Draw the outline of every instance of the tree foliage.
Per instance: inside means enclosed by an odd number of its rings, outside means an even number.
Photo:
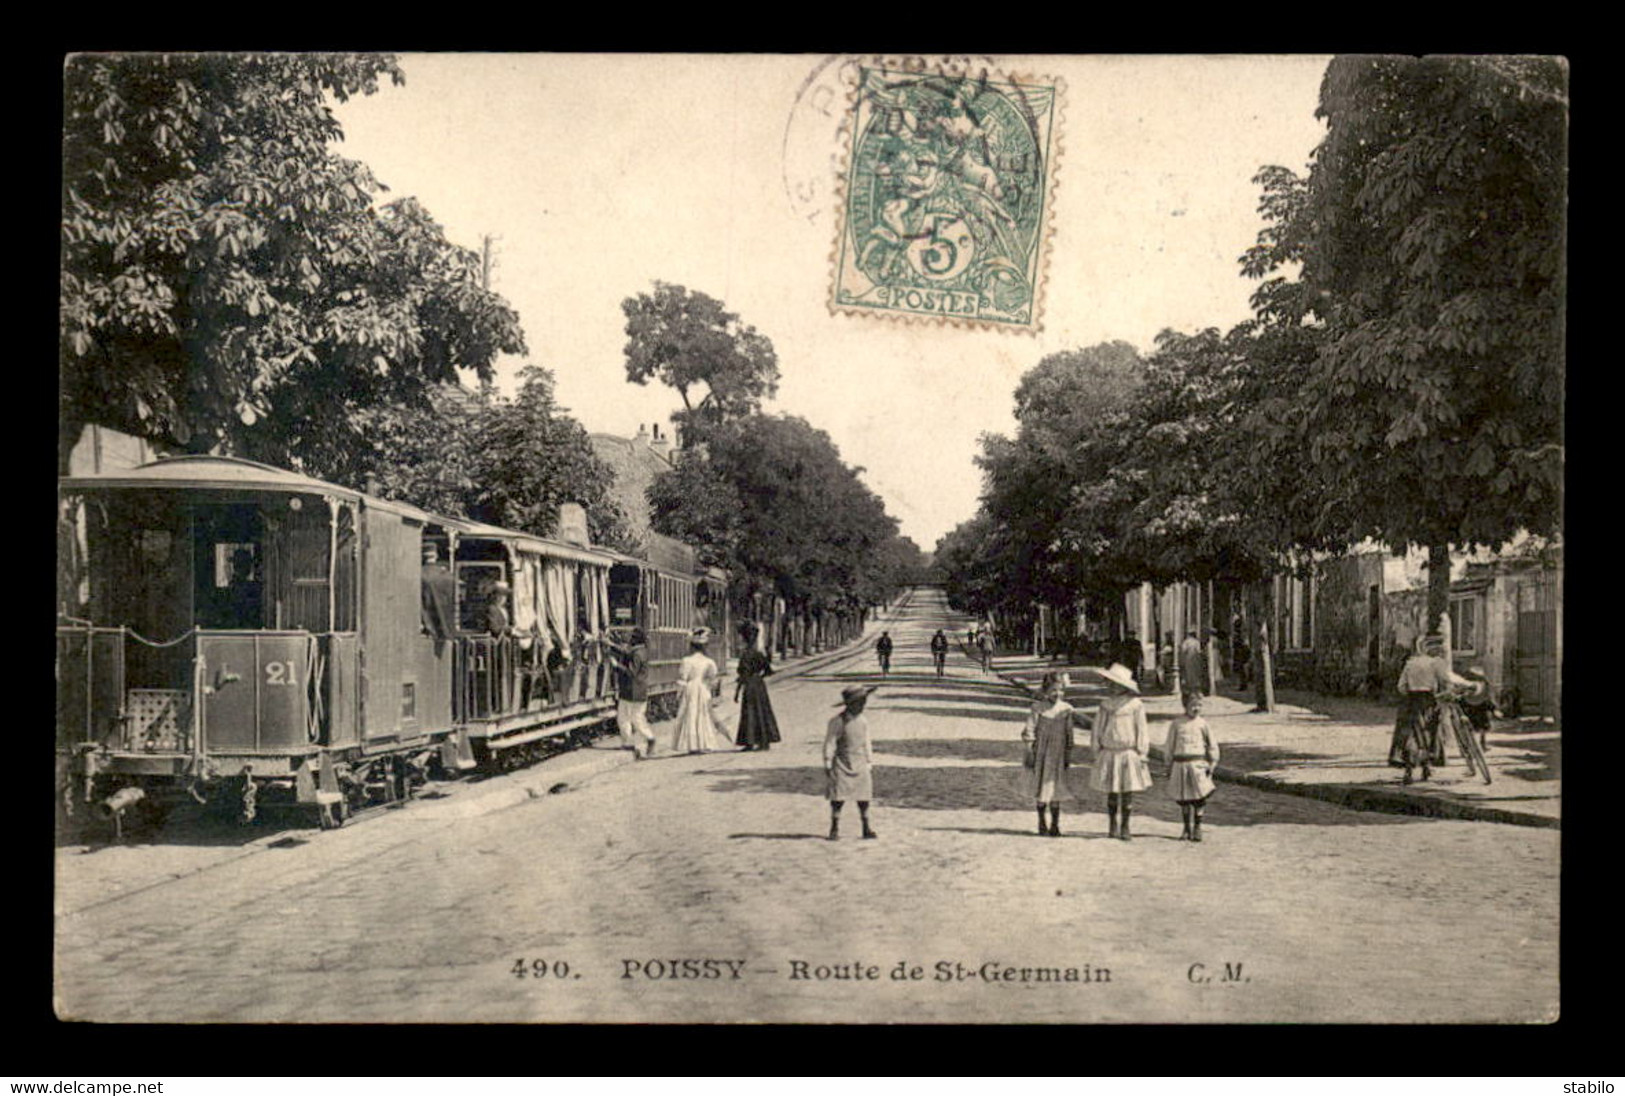
[[[1549,534],[1560,521],[1567,111],[1565,66],[1557,59],[1480,57],[1410,58],[1345,57],[1329,64],[1317,113],[1329,126],[1306,179],[1272,167],[1261,174],[1267,225],[1243,270],[1266,281],[1255,301],[1262,319],[1276,328],[1321,327],[1318,351],[1306,363],[1280,444],[1334,504],[1323,507],[1318,526],[1348,544],[1370,535],[1398,549],[1411,545],[1499,546],[1523,528]],[[1283,272],[1302,264],[1296,280]]]
[[[1028,609],[1033,601],[1066,606],[1085,593],[1117,590],[1126,580],[1120,573],[1117,508],[1126,500],[1123,483],[1112,477],[1113,455],[1125,442],[1124,416],[1145,384],[1145,365],[1131,345],[1120,341],[1047,356],[1023,376],[1016,389],[1017,437],[984,436],[978,464],[984,471],[983,513],[990,521],[973,529],[983,542],[973,550],[964,542],[971,529],[948,541],[948,560],[974,560],[979,576],[966,587],[964,596],[981,599],[997,595],[1000,604],[979,604],[973,611]]]
[[[60,310],[62,461],[87,420],[196,452],[222,447],[286,464],[320,459],[355,442],[354,413],[370,405],[408,402],[467,368],[486,378],[497,353],[525,351],[515,312],[480,285],[475,254],[450,243],[426,211],[409,199],[374,208],[380,186],[366,167],[329,150],[343,136],[328,102],[375,92],[381,78],[404,81],[394,57],[380,54],[267,54],[78,55],[65,71]]]
[[[1058,605],[1090,591],[1109,593],[1141,580],[1255,579],[1326,550],[1341,550],[1370,537],[1398,550],[1419,543],[1431,549],[1434,613],[1443,609],[1449,547],[1500,546],[1522,530],[1549,535],[1560,523],[1567,75],[1560,60],[1481,58],[1339,58],[1327,68],[1318,113],[1329,125],[1307,177],[1271,166],[1257,174],[1263,229],[1242,260],[1243,274],[1259,280],[1253,320],[1230,331],[1163,332],[1143,366],[1124,343],[1044,359],[1017,387],[1018,436],[984,438],[982,511],[937,546],[951,594],[970,612],[1022,606],[1034,598]]]
[[[648,491],[654,530],[697,544],[707,560],[729,569],[740,592],[773,594],[798,607],[816,610],[851,610],[883,602],[921,560],[917,546],[898,537],[896,520],[886,513],[883,502],[858,478],[861,470],[845,465],[829,436],[798,417],[758,415],[714,424],[703,449],[686,451],[677,469],[658,478]]]
[[[594,453],[586,430],[555,402],[553,374],[539,366],[527,366],[520,372],[521,386],[513,400],[499,398],[488,387],[476,393],[449,387],[433,390],[426,404],[368,408],[359,418],[366,444],[352,450],[342,466],[321,470],[327,478],[451,516],[464,517],[546,537],[556,536],[559,506],[570,501],[584,506],[593,543],[634,551],[626,519],[613,495],[614,471]]]
[[[762,400],[775,394],[779,373],[776,354],[770,340],[707,294],[656,281],[654,293],[639,293],[621,303],[627,319],[626,370],[628,381],[643,385],[653,378],[677,390],[685,408],[673,418],[692,433],[704,434],[721,423],[759,412]],[[701,385],[705,395],[695,398]]]

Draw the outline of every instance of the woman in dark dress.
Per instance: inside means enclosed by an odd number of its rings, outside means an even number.
[[[768,750],[773,742],[781,741],[776,720],[767,692],[765,677],[773,673],[769,658],[754,646],[758,630],[754,623],[748,623],[740,630],[746,646],[739,659],[734,700],[742,704],[736,743],[746,750]]]

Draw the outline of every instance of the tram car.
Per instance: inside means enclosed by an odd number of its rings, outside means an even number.
[[[167,458],[120,473],[66,478],[60,484],[57,691],[58,781],[66,814],[94,810],[116,821],[136,803],[160,811],[186,797],[232,811],[249,822],[265,804],[294,805],[326,829],[364,807],[408,799],[429,776],[453,776],[473,768],[506,769],[577,743],[613,718],[615,690],[606,638],[643,627],[651,645],[651,700],[670,707],[677,662],[694,626],[713,626],[712,657],[727,658],[726,575],[696,569],[691,548],[666,538],[643,560],[587,545],[583,520],[578,543],[547,539],[429,512],[256,462],[216,455]]]

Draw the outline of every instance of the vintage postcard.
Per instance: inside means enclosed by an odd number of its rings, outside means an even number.
[[[57,541],[54,1008],[60,1019],[101,1023],[1549,1024],[1558,1018],[1568,69],[1554,57],[107,53],[65,58]]]

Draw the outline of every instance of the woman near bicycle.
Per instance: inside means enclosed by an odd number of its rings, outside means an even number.
[[[1442,637],[1434,635],[1418,638],[1415,652],[1405,663],[1396,686],[1401,698],[1388,759],[1389,765],[1404,769],[1403,784],[1413,783],[1413,769],[1420,767],[1422,781],[1431,780],[1431,767],[1445,764],[1444,745],[1439,732],[1438,697],[1451,689],[1450,675],[1443,660],[1435,653],[1442,651]]]

